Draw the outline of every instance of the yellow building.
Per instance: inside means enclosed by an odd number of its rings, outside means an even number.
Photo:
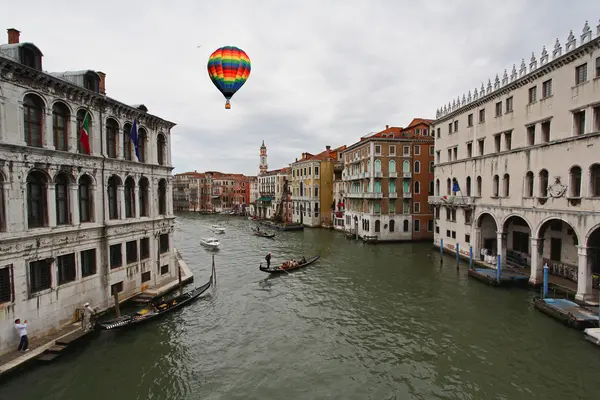
[[[311,227],[327,226],[332,227],[332,212],[335,207],[334,200],[334,186],[335,172],[343,170],[343,162],[341,158],[341,152],[347,146],[342,146],[332,150],[330,146],[326,146],[326,150],[316,155],[308,153],[303,153],[301,158],[292,163],[292,221]]]

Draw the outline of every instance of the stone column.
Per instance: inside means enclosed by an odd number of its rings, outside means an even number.
[[[77,127],[77,119],[75,114],[71,114],[69,119],[68,138],[68,151],[73,153],[77,153],[78,143],[78,136],[79,138]]]
[[[166,191],[166,215],[169,216],[173,215],[173,193],[172,188],[173,186],[172,182],[173,178],[169,177],[167,180]],[[189,200],[188,202],[188,210],[189,208]]]
[[[543,282],[543,259],[542,255],[543,245],[543,239],[534,238],[530,238],[531,254],[531,269],[530,274],[529,283],[533,285],[537,285]]]
[[[142,190],[139,185],[139,180],[134,186],[134,202],[135,208],[134,217],[136,218],[140,218],[142,213],[141,212],[140,206],[139,197],[140,190]]]
[[[70,221],[72,225],[80,225],[80,217],[78,189],[78,185],[75,183],[71,183],[69,186],[69,204],[71,216]]]
[[[7,121],[4,115],[4,110],[5,110],[3,97],[2,99],[0,96],[0,142],[5,143],[7,143],[6,137],[6,121]]]
[[[124,135],[123,128],[119,126],[119,129],[117,133],[117,159],[122,160],[124,159],[124,145],[123,147]]]
[[[51,150],[55,150],[53,135],[53,117],[51,109],[46,109],[46,114],[43,128],[42,129],[43,133],[42,134],[42,144],[44,148]]]
[[[501,261],[502,265],[505,265],[506,261],[506,233],[498,231],[497,232],[497,255],[501,255]]]
[[[471,233],[472,239],[473,259],[479,261],[480,261],[481,245],[481,229],[477,227],[473,227],[475,228],[472,228],[472,235]],[[438,235],[442,236],[442,233],[440,229],[440,234]]]
[[[54,183],[50,182],[47,186],[47,205],[48,227],[57,227],[56,212],[56,206],[55,187]]]
[[[24,121],[24,111],[23,102],[19,100],[18,113],[18,128],[17,126],[18,132],[16,142],[17,145],[26,146],[26,142],[25,138],[24,127],[25,122]],[[3,121],[8,121],[5,119],[3,119]]]
[[[125,213],[125,202],[124,187],[123,185],[119,185],[117,191],[117,201],[118,215],[118,219],[124,219],[126,214]]]
[[[578,250],[578,270],[577,285],[577,289],[576,300],[584,300],[592,294],[592,277],[590,265],[589,266],[587,255],[587,247],[583,246],[577,246]]]

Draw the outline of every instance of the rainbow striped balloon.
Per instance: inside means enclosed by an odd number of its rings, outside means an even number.
[[[242,50],[234,46],[224,46],[214,51],[209,58],[207,67],[209,76],[213,83],[226,99],[225,109],[231,109],[230,100],[235,93],[242,87],[249,77],[251,69],[251,63],[247,54]]]

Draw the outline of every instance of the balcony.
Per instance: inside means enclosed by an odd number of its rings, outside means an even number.
[[[408,179],[412,178],[412,172],[403,172],[402,175],[403,173],[403,178],[407,178]]]
[[[364,198],[371,199],[379,199],[383,198],[383,193],[381,192],[368,192],[364,193]]]
[[[403,192],[403,198],[408,199],[412,198],[412,193],[410,192]]]
[[[398,197],[396,196],[399,195],[395,192],[390,192],[389,194],[388,192],[388,196],[390,199],[394,199]]]
[[[398,176],[397,172],[389,172],[389,178],[397,178],[397,174]]]
[[[439,205],[453,205],[465,207],[471,207],[474,203],[474,197],[454,196],[428,196],[428,204]]]
[[[348,198],[354,198],[359,199],[364,197],[364,193],[346,193],[345,197]]]
[[[373,176],[376,178],[381,178],[383,177],[383,173],[381,172],[373,172]]]

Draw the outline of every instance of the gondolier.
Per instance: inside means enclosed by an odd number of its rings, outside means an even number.
[[[270,268],[271,252],[269,252],[265,258],[265,259],[267,263],[267,268]]]

